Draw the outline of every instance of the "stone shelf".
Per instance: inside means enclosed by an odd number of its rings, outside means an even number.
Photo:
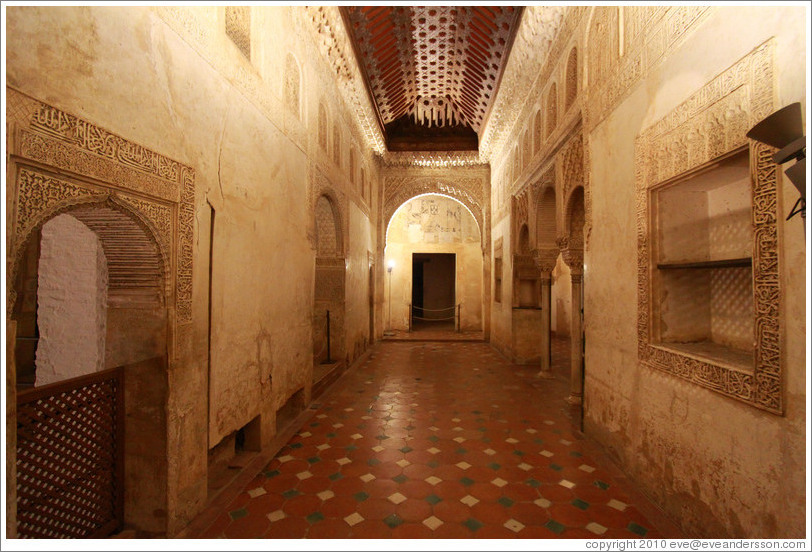
[[[669,269],[718,268],[743,267],[751,267],[753,258],[747,257],[746,258],[724,259],[717,260],[699,261],[671,262],[664,262],[656,264],[658,269]]]
[[[752,372],[754,367],[754,353],[750,351],[744,351],[709,341],[699,342],[663,342],[652,345],[655,347],[707,362],[743,372]]]

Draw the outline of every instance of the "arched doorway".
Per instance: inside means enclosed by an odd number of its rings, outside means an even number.
[[[429,193],[416,196],[404,202],[396,209],[387,226],[384,258],[387,274],[384,283],[384,325],[389,331],[406,332],[423,328],[431,331],[456,330],[463,332],[481,332],[483,328],[483,258],[479,223],[467,207],[457,199],[441,194]]]
[[[48,213],[25,235],[13,265],[14,291],[11,318],[18,329],[15,347],[20,360],[13,368],[18,376],[16,453],[17,531],[20,537],[67,537],[106,536],[123,525],[159,534],[166,531],[167,464],[166,459],[167,325],[165,260],[148,221],[114,199],[69,205]]]

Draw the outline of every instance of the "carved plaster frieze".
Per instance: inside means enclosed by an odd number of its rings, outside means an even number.
[[[366,146],[380,155],[386,151],[385,142],[377,121],[377,116],[366,92],[363,78],[357,63],[349,37],[346,32],[337,6],[309,6],[304,8],[305,15],[309,23],[309,30],[313,33],[314,41],[326,62],[333,70],[334,76],[345,103],[354,114],[357,121],[361,127]]]
[[[558,57],[564,41],[563,36],[575,20],[581,18],[583,10],[579,8],[566,8],[558,6],[527,6],[524,11],[499,88],[495,101],[480,140],[480,151],[489,159],[503,148],[508,136],[519,136],[519,129],[515,128],[524,110],[527,106],[527,102],[518,102],[515,98],[534,98],[539,96],[531,92],[535,87],[547,83],[552,70],[547,61]],[[525,118],[530,120],[531,114]]]
[[[587,99],[584,103],[586,127],[590,131],[608,116],[612,111],[628,94],[632,87],[663,61],[668,51],[677,47],[714,9],[706,6],[679,6],[665,8],[655,6],[595,7],[587,37],[587,52],[599,54],[590,56],[591,69],[589,75]],[[621,18],[624,24],[623,43],[619,42]],[[623,18],[613,17],[614,10],[622,10]],[[599,27],[604,32],[595,32]]]
[[[773,161],[771,148],[759,143],[749,142],[752,179],[752,192],[754,332],[755,349],[753,372],[747,372],[683,355],[675,351],[655,346],[651,343],[651,259],[649,199],[650,189],[683,173],[708,163],[725,153],[748,146],[746,130],[773,111],[773,41],[768,41],[712,80],[662,119],[644,131],[637,139],[635,166],[637,185],[638,267],[638,356],[642,365],[683,378],[724,395],[776,414],[783,414],[783,383],[781,349],[780,305],[781,301],[777,229],[777,205],[778,169]]]
[[[34,231],[53,218],[63,213],[83,213],[78,218],[93,227],[93,223],[85,218],[88,207],[110,208],[128,211],[133,221],[144,230],[144,235],[155,242],[162,266],[161,280],[167,285],[169,281],[172,231],[172,211],[170,206],[142,200],[120,191],[114,191],[80,181],[74,181],[54,176],[37,167],[19,165],[16,177],[16,211],[13,223],[14,233],[11,244],[12,255],[7,258],[9,280],[14,282],[26,249],[26,244]],[[10,315],[16,299],[16,289],[10,285],[6,314]],[[170,297],[171,289],[165,288],[164,293]]]
[[[21,167],[29,161],[76,178],[55,179],[44,169],[38,177],[31,176],[34,169],[20,170],[13,185],[18,192],[11,216],[14,236],[24,241],[36,222],[32,212],[47,217],[59,203],[83,202],[88,195],[94,199],[112,196],[118,197],[142,216],[156,232],[156,237],[168,268],[174,262],[174,270],[167,279],[174,281],[175,319],[180,325],[191,321],[192,281],[192,253],[194,230],[194,170],[178,162],[95,125],[91,122],[8,88],[9,105],[13,106],[14,128],[13,158]],[[14,247],[21,246],[22,241],[16,241]]]
[[[485,183],[483,177],[454,176],[454,172],[439,172],[435,175],[395,176],[385,176],[384,181],[384,226],[386,226],[398,207],[415,196],[428,193],[436,193],[449,196],[460,201],[471,211],[480,227],[481,235],[486,233],[485,223],[484,194],[484,187]]]
[[[337,219],[337,226],[340,230],[340,234],[337,238],[338,256],[342,258],[348,249],[347,238],[349,234],[349,199],[343,191],[332,183],[329,177],[322,172],[317,164],[311,163],[309,174],[308,195],[308,226],[307,235],[313,249],[317,251],[316,214],[316,208],[318,199],[323,196],[327,197],[334,209],[333,213]]]

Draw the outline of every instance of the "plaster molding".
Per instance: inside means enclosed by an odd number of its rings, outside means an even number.
[[[784,410],[780,313],[781,295],[777,231],[777,193],[779,169],[771,159],[772,149],[760,143],[749,142],[752,177],[753,277],[755,361],[752,372],[736,370],[720,364],[688,356],[651,344],[651,291],[650,276],[652,269],[650,237],[649,189],[709,162],[728,152],[748,146],[746,131],[773,111],[774,92],[773,85],[774,44],[772,40],[763,44],[708,83],[664,117],[645,130],[637,139],[635,151],[635,167],[637,187],[638,269],[638,357],[642,365],[674,375],[721,394],[782,416]]]

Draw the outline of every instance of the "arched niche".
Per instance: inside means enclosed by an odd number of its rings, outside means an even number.
[[[283,94],[285,106],[294,114],[296,118],[301,118],[301,72],[298,61],[293,54],[288,53],[285,59],[284,78],[284,87]]]
[[[550,136],[555,129],[558,123],[558,113],[557,90],[557,86],[554,82],[549,88],[546,106],[546,136]]]
[[[33,204],[18,204],[18,212],[34,212],[19,244],[12,268],[14,291],[10,317],[17,322],[16,349],[20,349],[32,329],[38,339],[34,346],[33,384],[66,383],[90,372],[121,368],[124,380],[124,434],[123,513],[125,525],[156,533],[166,532],[167,462],[167,377],[169,315],[167,307],[166,262],[154,225],[146,216],[113,195],[89,195],[70,197],[53,207],[36,211]],[[90,331],[85,321],[76,320],[84,314],[76,309],[77,291],[98,302],[91,310],[96,318]],[[37,370],[45,370],[52,355],[68,356],[82,364],[78,370],[50,365],[48,378],[37,378]],[[36,328],[38,319],[48,328],[40,333]],[[37,354],[38,340],[43,340],[44,354]],[[30,314],[32,306],[36,314],[31,328]],[[29,383],[23,377],[19,392]],[[47,270],[45,276],[39,273],[40,268]],[[41,311],[40,304],[51,312]]]
[[[346,269],[344,255],[344,235],[341,212],[334,196],[326,191],[318,196],[314,204],[314,219],[316,250],[314,288],[313,337],[313,346],[314,364],[329,363],[344,357],[344,347],[345,281]],[[329,348],[328,345],[328,315],[329,319]]]
[[[577,98],[579,86],[578,85],[578,54],[577,47],[573,47],[569,52],[566,68],[566,79],[565,102],[565,111],[569,110]]]

